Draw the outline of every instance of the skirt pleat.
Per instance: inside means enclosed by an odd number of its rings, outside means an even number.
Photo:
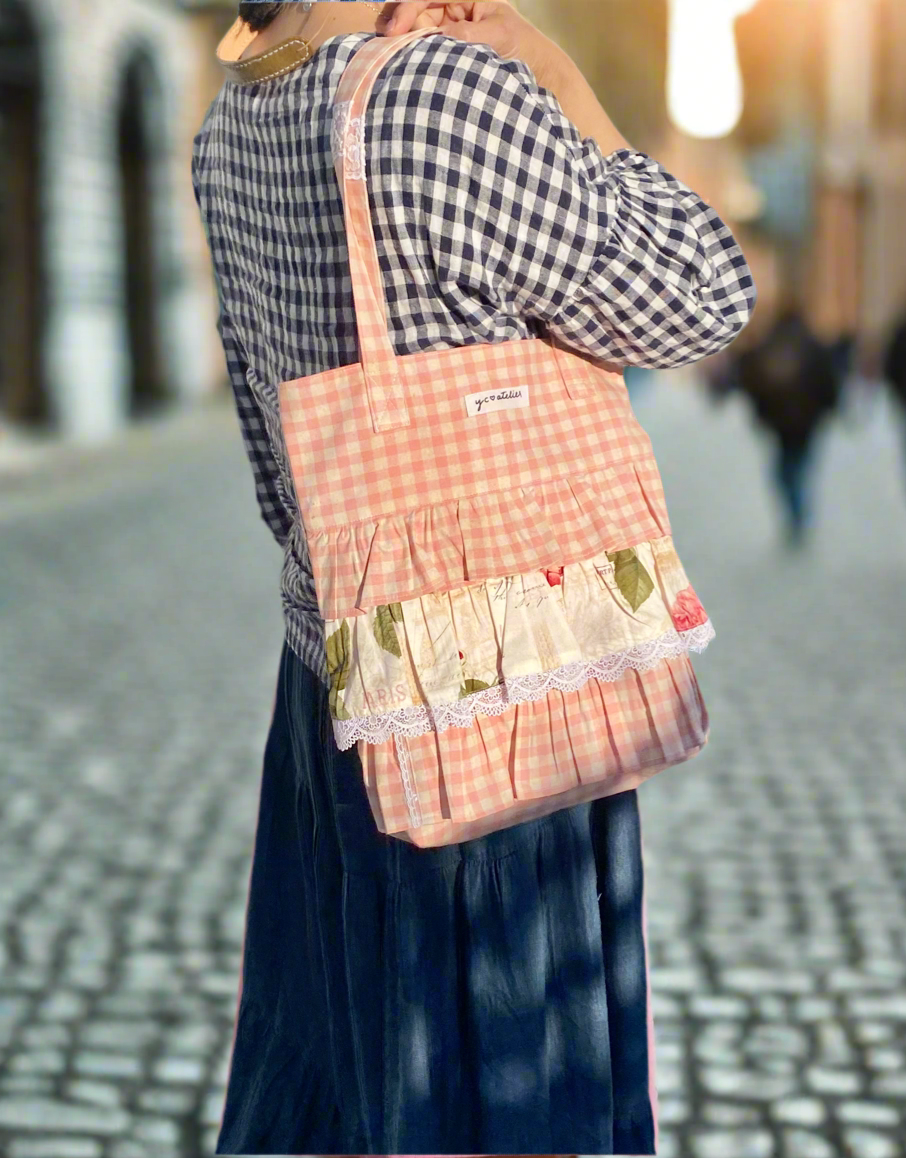
[[[627,791],[458,845],[421,849],[377,831],[356,749],[339,753],[332,735],[325,687],[286,647],[264,766],[245,935],[241,992],[218,1154],[654,1154],[655,1124],[651,1019],[644,921],[641,840],[636,791]]]

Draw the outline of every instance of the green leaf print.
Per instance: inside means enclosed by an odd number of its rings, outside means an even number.
[[[394,625],[394,621],[402,622],[401,604],[394,605],[379,605],[376,609],[376,613],[374,621],[374,635],[379,645],[385,650],[401,659],[401,649]],[[398,616],[393,612],[395,608],[398,612]]]
[[[632,548],[612,553],[608,552],[607,557],[614,566],[616,583],[621,593],[634,612],[642,606],[654,590],[653,580]]]
[[[389,605],[390,614],[394,622],[403,623],[403,615],[401,605],[402,604],[398,602]]]
[[[339,629],[327,638],[326,645],[328,673],[331,687],[339,691],[345,689],[350,665],[351,642],[348,622],[344,621]]]
[[[340,720],[348,720],[352,718],[350,714],[347,710],[340,696],[340,691],[336,688],[332,687],[329,694],[329,708],[333,719]]]
[[[341,696],[336,688],[331,688],[327,700],[331,716],[336,720],[351,720],[352,718],[348,712]]]
[[[466,679],[460,689],[459,700],[468,696],[487,689],[495,685],[485,683],[479,680],[473,679]]]
[[[349,624],[344,621],[341,627],[327,638],[326,644],[328,673],[330,685],[329,698],[329,708],[334,719],[346,720],[351,718],[340,697],[340,692],[346,687],[351,657],[351,642]]]

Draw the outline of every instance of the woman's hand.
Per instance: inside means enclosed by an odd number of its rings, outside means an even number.
[[[403,35],[415,29],[439,28],[447,35],[469,42],[489,45],[502,59],[520,59],[529,64],[541,84],[539,73],[545,73],[546,57],[553,58],[553,44],[513,8],[507,0],[463,0],[449,4],[443,0],[402,0],[385,4],[377,25],[377,33],[392,36]]]

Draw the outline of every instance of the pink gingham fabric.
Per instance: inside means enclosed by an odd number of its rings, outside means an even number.
[[[670,536],[670,524],[651,444],[632,412],[621,373],[540,339],[473,345],[397,358],[388,333],[386,307],[369,208],[362,124],[374,80],[385,63],[413,40],[438,30],[420,30],[405,37],[370,41],[355,55],[338,88],[333,136],[334,160],[343,195],[359,338],[360,362],[280,384],[281,425],[308,544],[323,619],[344,620],[430,593],[455,590],[498,576],[517,576],[570,564]],[[449,843],[628,787],[699,752],[707,737],[707,718],[691,666],[684,656],[606,684],[593,679],[572,693],[552,692],[543,700],[515,705],[501,716],[476,716],[473,726],[359,745],[372,807],[381,830],[426,845]],[[501,408],[470,409],[468,398],[500,399]]]
[[[618,682],[591,680],[575,692],[552,692],[543,700],[517,704],[501,716],[476,716],[473,726],[400,739],[409,751],[409,783],[403,776],[395,741],[358,745],[369,799],[379,829],[428,848],[476,838],[503,827],[549,815],[554,811],[635,788],[655,774],[698,755],[708,740],[708,717],[690,661],[685,655],[645,672],[630,671]]]

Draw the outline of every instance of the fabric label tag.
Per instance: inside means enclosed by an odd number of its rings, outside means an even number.
[[[468,416],[474,416],[491,411],[518,408],[525,408],[529,406],[529,389],[527,385],[505,388],[494,391],[481,391],[465,396],[465,400]]]

